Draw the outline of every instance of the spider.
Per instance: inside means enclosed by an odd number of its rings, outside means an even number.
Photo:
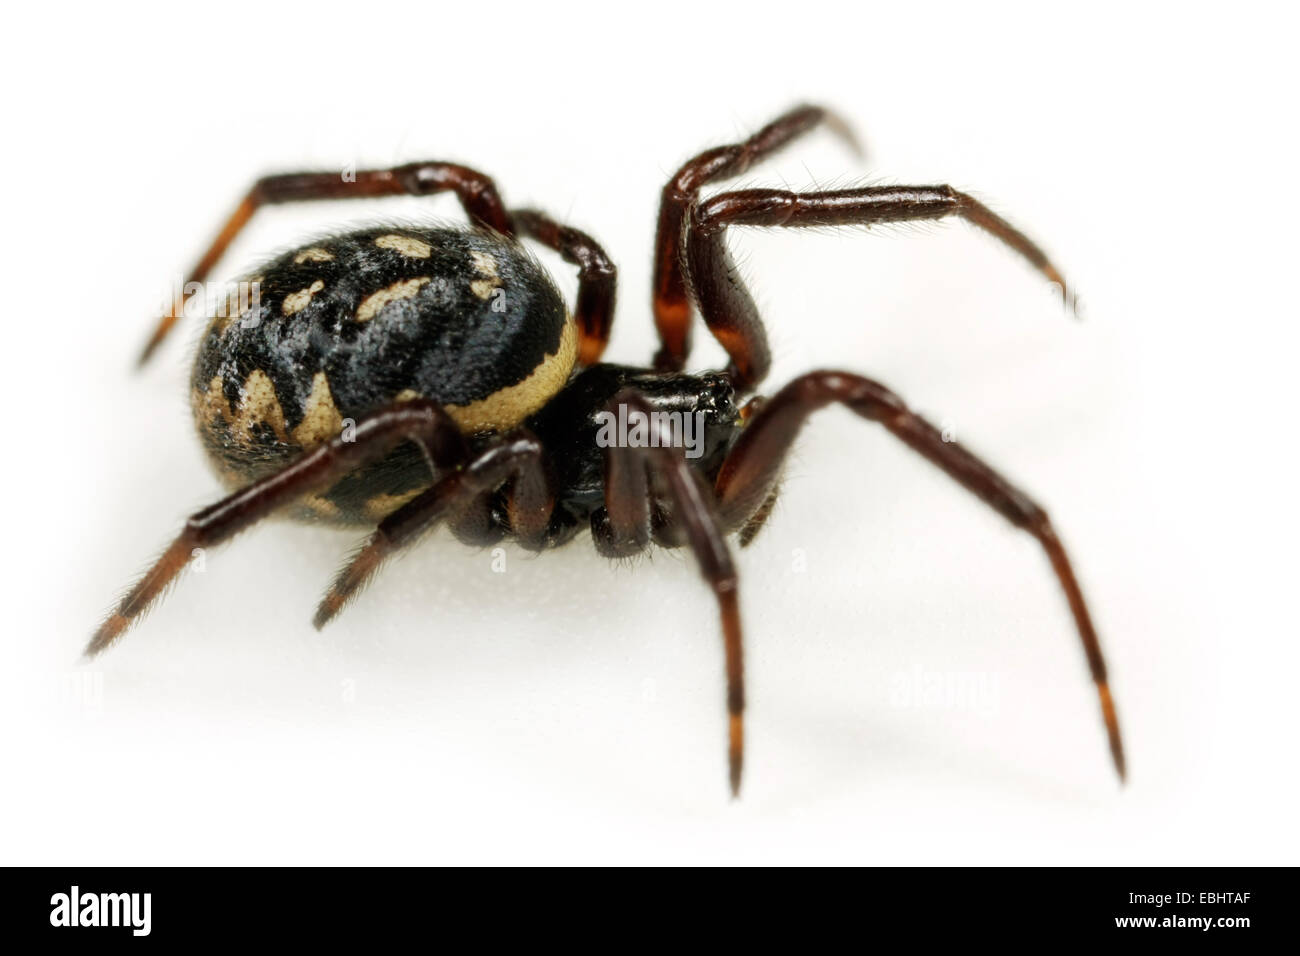
[[[189,517],[181,533],[103,622],[86,649],[92,656],[114,643],[198,554],[275,513],[374,530],[331,584],[314,616],[317,629],[333,618],[388,559],[441,521],[463,542],[486,546],[508,536],[530,550],[558,547],[587,527],[600,554],[624,558],[656,545],[690,548],[720,610],[727,689],[729,779],[733,798],[739,794],[743,766],[745,702],[738,576],[727,537],[748,546],[773,509],[786,454],[811,413],[836,402],[884,428],[1041,543],[1065,594],[1096,686],[1115,769],[1124,779],[1125,757],[1101,648],[1070,562],[1045,511],[972,452],[949,440],[882,384],[848,371],[820,370],[799,376],[766,400],[753,394],[771,365],[764,325],[725,244],[729,227],[841,226],[960,217],[1014,249],[1068,297],[1059,271],[1029,238],[976,200],[948,186],[879,186],[807,192],[757,188],[700,196],[705,185],[737,176],[821,124],[857,149],[848,125],[826,109],[804,104],[781,115],[743,142],[707,150],[685,163],[663,187],[655,248],[652,308],[660,345],[650,368],[601,363],[616,306],[616,268],[594,238],[537,210],[508,210],[491,178],[463,165],[428,161],[341,175],[309,172],[267,176],[255,182],[188,277],[188,282],[147,343],[141,364],[156,350],[234,238],[262,206],[312,200],[454,193],[470,222],[468,227],[378,225],[318,239],[275,258],[247,279],[257,295],[216,310],[199,344],[191,381],[191,407],[203,447],[230,494]],[[730,358],[724,370],[686,373],[695,309]],[[578,289],[572,310],[520,240],[534,240],[577,268]],[[686,449],[680,424],[696,424],[693,449]],[[614,414],[621,416],[617,439],[608,435]]]

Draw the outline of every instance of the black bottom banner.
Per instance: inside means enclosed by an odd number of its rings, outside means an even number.
[[[580,871],[539,883],[529,875],[517,886],[508,874],[456,874],[424,869],[163,868],[153,869],[10,869],[3,903],[5,928],[49,942],[74,939],[82,943],[168,941],[211,943],[282,939],[295,944],[425,940],[434,944],[457,932],[485,933],[498,946],[514,932],[535,945],[590,940],[608,947],[624,936],[649,944],[658,935],[684,943],[677,928],[684,919],[705,927],[704,935],[768,937],[776,921],[814,939],[860,933],[863,947],[885,940],[953,941],[1129,939],[1141,945],[1209,940],[1231,947],[1253,940],[1295,936],[1294,871],[1285,869],[879,869],[853,873],[770,875],[753,885],[745,872],[722,877],[704,872],[620,879],[617,892],[610,883],[589,884]]]

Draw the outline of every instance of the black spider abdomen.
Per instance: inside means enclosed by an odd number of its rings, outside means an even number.
[[[397,401],[420,397],[439,401],[468,434],[498,432],[517,425],[544,405],[566,383],[576,358],[576,331],[557,289],[541,266],[517,242],[494,233],[461,229],[378,226],[328,238],[280,255],[234,291],[202,337],[192,374],[192,405],[203,442],[227,485],[238,486],[274,471],[305,450],[338,434],[343,424]],[[415,449],[406,446],[308,504],[312,514],[350,522],[372,521],[427,485],[431,476]]]

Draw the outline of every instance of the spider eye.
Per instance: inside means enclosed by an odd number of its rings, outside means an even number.
[[[735,404],[735,392],[730,380],[722,373],[707,373],[700,376],[700,409],[722,421],[734,421],[738,416],[738,410]]]

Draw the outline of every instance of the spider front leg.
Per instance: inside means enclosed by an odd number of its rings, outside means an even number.
[[[266,205],[324,199],[358,199],[405,195],[424,196],[446,191],[454,192],[471,221],[507,235],[513,235],[513,225],[495,185],[488,176],[468,167],[446,162],[418,162],[386,169],[359,170],[346,176],[333,172],[304,172],[272,175],[257,180],[233,212],[209,247],[186,277],[181,295],[157,324],[139,359],[139,365],[145,364],[184,313],[186,305],[257,210]]]
[[[555,500],[554,483],[542,444],[524,428],[511,433],[389,515],[339,573],[322,600],[312,621],[320,630],[370,581],[384,561],[412,543],[441,519],[451,516],[459,503],[479,499],[509,482],[506,505],[512,533],[524,547],[540,550],[545,546]]]
[[[458,466],[466,454],[464,439],[454,421],[434,402],[417,398],[370,414],[357,423],[354,434],[336,437],[308,451],[282,470],[257,481],[191,516],[179,536],[122,600],[97,631],[85,651],[89,657],[99,653],[119,637],[155,601],[187,565],[197,549],[217,546],[279,509],[312,492],[324,490],[360,466],[383,457],[404,440],[415,441],[423,449],[432,471]]]
[[[842,118],[822,107],[802,104],[781,115],[743,142],[707,150],[685,163],[663,188],[656,234],[653,287],[653,315],[662,346],[655,357],[656,369],[677,371],[683,370],[690,350],[691,305],[682,261],[683,241],[688,212],[704,186],[725,179],[741,175],[755,164],[769,158],[787,144],[823,124],[842,139],[860,157],[862,150],[850,127]]]
[[[626,406],[629,416],[638,416],[659,432],[657,447],[606,447],[606,514],[592,519],[593,534],[602,553],[617,555],[644,549],[650,538],[652,488],[660,487],[672,507],[671,521],[676,532],[683,535],[718,603],[723,634],[727,688],[730,787],[734,798],[739,795],[743,765],[744,737],[743,723],[744,701],[743,645],[737,575],[709,487],[674,444],[670,428],[652,415],[653,408],[636,390],[625,390],[615,397],[610,407],[616,413],[620,405]]]
[[[926,186],[872,187],[822,192],[797,193],[784,190],[754,189],[719,194],[694,207],[686,231],[686,256],[690,282],[705,323],[732,359],[728,371],[739,390],[749,390],[765,376],[772,360],[759,312],[738,273],[726,245],[726,232],[729,226],[817,227],[934,220],[954,215],[969,221],[1016,251],[1059,289],[1067,302],[1074,302],[1058,269],[1032,240],[973,198],[944,185]]]
[[[1044,509],[960,444],[944,441],[940,430],[911,412],[899,397],[880,384],[857,375],[834,371],[818,371],[796,378],[765,403],[746,426],[716,477],[715,493],[722,522],[728,528],[742,527],[763,504],[778,481],[782,463],[799,430],[812,413],[832,403],[840,403],[865,419],[879,423],[1013,523],[1036,537],[1043,547],[1069,603],[1097,691],[1114,765],[1122,781],[1127,770],[1115,707],[1109,690],[1106,664],[1081,590],[1066,553]]]

